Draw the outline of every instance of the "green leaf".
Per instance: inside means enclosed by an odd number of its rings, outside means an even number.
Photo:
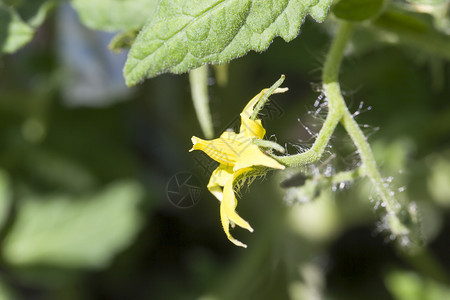
[[[83,0],[73,0],[72,4],[77,11],[83,24],[92,29],[110,31],[133,30],[140,29],[146,22],[152,14],[156,7],[158,0]]]
[[[341,0],[332,6],[332,11],[336,17],[348,21],[355,21],[357,22],[366,20],[375,17],[380,14],[384,6],[385,0]]]
[[[124,72],[126,83],[130,86],[137,84],[145,78],[153,77],[164,72],[182,73],[206,63],[221,64],[244,55],[251,50],[260,51],[266,50],[274,38],[278,35],[288,42],[295,38],[306,15],[309,14],[319,22],[324,20],[332,0],[194,0],[161,0],[155,13],[139,34],[129,53]]]
[[[17,218],[3,245],[4,258],[10,263],[19,266],[26,266],[41,265],[67,267],[86,267],[101,268],[108,264],[114,255],[128,245],[134,238],[141,224],[141,219],[137,205],[143,194],[142,187],[134,182],[121,182],[108,187],[100,193],[91,197],[80,199],[64,195],[43,198],[35,197],[28,197],[19,202]]]
[[[0,298],[2,300],[18,299],[18,297],[14,295],[13,297],[13,294],[10,288],[5,282],[4,280],[1,280],[2,278],[0,277]]]
[[[433,156],[428,159],[427,163],[430,167],[430,173],[427,177],[427,184],[429,192],[435,202],[444,207],[450,208],[450,152],[448,152],[446,156],[444,155],[440,156],[436,155]]]

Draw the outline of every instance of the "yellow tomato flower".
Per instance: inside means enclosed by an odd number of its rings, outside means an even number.
[[[237,203],[234,191],[234,186],[240,181],[252,176],[265,174],[267,168],[280,169],[284,169],[285,167],[272,158],[265,154],[253,141],[263,139],[265,131],[259,119],[252,120],[251,117],[255,106],[264,94],[267,89],[264,89],[249,102],[240,115],[241,119],[240,129],[239,133],[225,131],[219,138],[211,140],[204,140],[194,136],[192,138],[193,147],[190,151],[197,150],[201,150],[221,164],[213,171],[207,187],[210,192],[221,202],[220,207],[221,222],[224,230],[229,240],[238,246],[247,247],[246,245],[232,237],[230,233],[230,224],[233,228],[235,224],[252,232],[253,230],[249,223],[240,217],[235,210]],[[276,88],[273,93],[280,93],[285,92],[288,88]]]

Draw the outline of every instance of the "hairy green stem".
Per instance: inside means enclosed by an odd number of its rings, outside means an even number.
[[[277,151],[281,153],[283,153],[285,152],[285,148],[275,142],[267,140],[257,139],[253,139],[253,143],[259,147],[263,148],[272,149]]]
[[[338,75],[345,48],[350,38],[353,31],[353,24],[344,22],[341,26],[332,44],[325,61],[322,78],[324,91],[328,102],[328,114],[324,123],[313,145],[308,151],[294,155],[288,156],[273,156],[276,160],[285,165],[290,167],[308,164],[316,162],[321,158],[337,125],[342,117],[344,110],[346,106],[340,90],[338,79]]]
[[[281,76],[271,87],[267,89],[261,98],[256,104],[252,114],[250,117],[251,120],[255,120],[257,118],[258,114],[260,111],[264,106],[269,99],[269,96],[273,94],[276,89],[281,86],[285,79],[285,75],[281,75]]]
[[[389,218],[397,218],[402,206],[394,196],[394,192],[390,190],[389,186],[383,182],[383,179],[378,169],[370,146],[365,136],[355,120],[347,108],[346,108],[341,122],[354,143],[356,147],[362,163],[363,173],[369,178],[375,189],[375,193],[381,200],[381,205],[384,206],[388,214]],[[388,222],[394,222],[388,225],[394,234],[407,234],[409,230],[404,225],[400,220],[395,220],[389,219]]]
[[[343,55],[343,51],[352,31],[353,25],[349,23],[342,23],[341,27],[328,55],[325,64],[323,74],[323,84],[325,93],[328,100],[328,104],[329,112],[326,120],[332,119],[333,131],[336,125],[337,118],[342,124],[354,143],[356,147],[362,163],[362,173],[366,175],[371,181],[375,188],[375,192],[382,202],[382,206],[385,206],[389,216],[388,222],[390,222],[389,227],[394,230],[394,234],[407,234],[408,230],[400,220],[396,219],[402,207],[394,196],[394,194],[384,182],[379,172],[370,146],[365,136],[349,111],[343,98],[338,81],[339,69]],[[324,145],[320,144],[319,153],[321,155],[326,144]],[[328,143],[330,137],[327,136],[322,139]],[[315,148],[317,141],[311,150]],[[325,133],[331,135],[327,130]],[[324,129],[322,127],[321,134]]]
[[[208,67],[209,66],[205,65],[190,71],[189,74],[190,84],[192,97],[197,117],[204,135],[208,139],[213,138],[214,134],[213,125],[209,106],[208,87]]]
[[[326,147],[338,123],[341,122],[347,132],[351,138],[356,147],[361,160],[361,166],[357,172],[362,176],[367,176],[370,180],[374,187],[377,200],[386,211],[385,222],[384,226],[390,229],[394,237],[398,239],[402,245],[415,246],[419,245],[421,240],[419,231],[417,227],[417,211],[406,206],[397,199],[394,192],[390,188],[384,181],[378,169],[370,146],[364,134],[348,109],[341,92],[338,80],[339,71],[345,48],[350,38],[353,31],[353,23],[342,22],[325,61],[322,78],[324,91],[328,104],[328,115],[312,147],[306,152],[290,156],[272,156],[281,163],[289,167],[317,162],[321,158]]]

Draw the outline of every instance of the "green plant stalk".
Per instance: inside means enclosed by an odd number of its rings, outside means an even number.
[[[269,99],[269,96],[273,94],[276,89],[283,83],[285,79],[285,75],[281,75],[279,79],[269,88],[267,89],[261,98],[256,104],[252,114],[250,117],[251,120],[255,120],[257,118],[258,114],[264,106]]]
[[[267,140],[253,139],[253,141],[252,142],[259,147],[263,148],[272,149],[277,151],[281,153],[283,153],[285,152],[285,148],[275,142]]]
[[[383,178],[378,170],[371,148],[366,138],[346,106],[346,104],[341,92],[338,80],[339,71],[345,48],[352,34],[354,25],[348,22],[342,22],[325,61],[322,78],[324,92],[328,102],[328,115],[311,149],[303,153],[289,156],[272,156],[278,161],[289,167],[294,166],[303,165],[316,162],[320,159],[338,123],[341,122],[347,132],[351,138],[356,147],[362,163],[359,172],[360,176],[367,176],[370,180],[375,188],[375,192],[380,201],[381,205],[387,212],[385,221],[387,226],[399,241],[405,245],[415,245],[418,240],[414,233],[415,219],[407,209],[397,200],[393,191],[383,182]]]
[[[363,172],[370,180],[374,187],[376,195],[381,199],[382,206],[384,206],[388,214],[388,224],[392,232],[396,235],[405,235],[409,233],[409,229],[404,225],[402,221],[398,219],[398,215],[403,208],[396,198],[394,193],[383,181],[383,179],[378,169],[370,146],[362,131],[348,110],[346,108],[341,122],[355,145],[361,159]]]
[[[198,119],[203,133],[206,139],[211,139],[214,137],[214,133],[212,119],[210,110],[209,106],[208,87],[208,66],[204,65],[200,67],[189,72],[189,77],[192,97],[194,106],[196,113]]]
[[[339,71],[345,47],[351,36],[353,29],[353,23],[343,22],[329,52],[325,63],[322,77],[325,94],[328,100],[329,113],[326,119],[333,118],[338,118],[351,138],[355,145],[362,162],[362,173],[368,176],[375,188],[376,194],[380,197],[384,204],[389,215],[397,216],[401,206],[395,198],[393,192],[385,185],[379,172],[370,146],[362,131],[350,113],[342,96],[338,80]],[[394,234],[407,234],[408,230],[399,220],[394,220],[395,225]],[[321,156],[326,144],[319,147]],[[333,132],[336,125],[334,119],[333,126]],[[326,141],[327,144],[330,137],[327,137]],[[328,134],[328,130],[324,133]]]
[[[323,81],[325,93],[328,100],[330,112],[337,111],[340,113],[340,121],[351,138],[356,147],[362,163],[361,167],[362,174],[366,175],[374,186],[376,195],[381,199],[382,206],[386,208],[388,220],[387,218],[388,225],[393,234],[397,236],[405,236],[409,234],[410,230],[400,218],[400,213],[404,208],[396,198],[394,192],[385,184],[376,164],[371,148],[364,134],[348,109],[342,95],[338,81],[339,70],[345,46],[351,35],[353,28],[352,23],[343,22],[341,26],[335,41],[332,46],[324,67],[323,76]]]
[[[353,31],[353,24],[344,22],[341,26],[332,44],[329,52],[326,58],[322,75],[323,85],[324,90],[328,103],[328,113],[325,121],[313,145],[308,151],[294,155],[288,156],[272,156],[279,162],[289,167],[304,165],[317,162],[322,156],[336,127],[343,115],[346,105],[342,96],[338,80],[338,75],[345,48],[350,38]]]

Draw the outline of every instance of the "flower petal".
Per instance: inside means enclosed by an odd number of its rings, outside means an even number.
[[[204,140],[194,136],[192,138],[193,147],[190,151],[196,150],[200,150],[204,152],[209,156],[220,163],[225,165],[230,166],[234,165],[237,159],[237,155],[239,152],[240,142],[233,138],[226,138],[222,135],[220,138],[211,140]]]
[[[241,119],[240,134],[244,134],[247,137],[256,137],[260,139],[262,139],[264,136],[266,132],[259,119],[253,120],[250,119],[243,114],[241,112]]]
[[[232,177],[228,179],[224,187],[223,193],[223,199],[220,206],[220,212],[222,225],[227,236],[229,240],[238,246],[244,247],[246,248],[247,246],[234,238],[229,231],[229,226],[235,224],[252,232],[253,232],[253,228],[243,219],[237,214],[235,210],[237,203],[234,193],[233,188],[233,181],[243,172],[242,170],[234,173]]]
[[[263,89],[263,90],[251,99],[248,103],[243,110],[241,114],[248,118],[253,114],[254,107],[256,104],[264,94],[267,89]]]
[[[234,194],[233,185],[234,179],[238,177],[242,172],[237,172],[233,174],[233,177],[228,179],[224,187],[224,197],[221,203],[221,208],[223,207],[224,212],[230,221],[239,226],[253,232],[253,230],[249,223],[243,219],[236,213],[235,209],[237,205],[237,201]]]
[[[238,246],[245,248],[247,248],[247,245],[234,238],[233,237],[229,232],[230,222],[224,210],[224,207],[221,205],[220,209],[221,221],[224,231],[226,234],[228,239],[233,243]]]
[[[254,166],[264,166],[275,169],[283,169],[286,167],[281,164],[272,158],[268,156],[261,151],[257,145],[252,144],[247,147],[241,152],[237,161],[233,169],[235,172],[242,169],[247,168]]]
[[[268,89],[263,89],[263,90],[250,100],[243,110],[242,113],[242,114],[248,118],[253,114],[254,108],[254,107]],[[274,90],[272,94],[283,93],[287,91],[289,89],[285,88],[278,88]]]
[[[223,197],[223,187],[227,181],[228,179],[233,177],[233,171],[232,167],[220,164],[216,169],[215,169],[211,175],[210,180],[207,186],[208,190],[220,201],[222,201]]]

